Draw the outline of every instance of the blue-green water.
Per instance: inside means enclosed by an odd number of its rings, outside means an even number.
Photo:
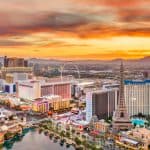
[[[133,125],[136,124],[134,125],[144,126],[145,121],[141,119],[132,119],[132,123]]]
[[[43,133],[39,134],[39,132],[35,130],[31,130],[26,132],[24,136],[17,138],[19,137],[17,137],[12,140],[5,142],[4,146],[3,146],[2,150],[73,150],[75,149],[71,146],[68,148],[66,148],[66,145],[60,146],[59,141],[56,143],[54,143],[52,139],[51,141],[49,138],[49,136],[45,136]]]

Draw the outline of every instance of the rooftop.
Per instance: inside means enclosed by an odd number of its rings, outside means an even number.
[[[60,80],[56,81],[55,80],[50,82],[46,82],[45,80],[25,80],[27,81],[23,81],[19,83],[19,85],[26,86],[32,86],[36,83],[40,83],[41,86],[53,85],[57,84],[55,85],[60,84],[68,84],[72,82],[70,81],[58,81]]]
[[[141,84],[150,84],[150,79],[146,80],[126,80],[124,81],[125,85],[134,84],[138,85]]]
[[[139,143],[139,142],[132,139],[126,138],[122,137],[124,138],[121,138],[121,142],[122,141],[133,144],[135,145]]]

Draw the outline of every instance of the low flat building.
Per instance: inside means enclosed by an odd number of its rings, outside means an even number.
[[[144,150],[149,150],[150,146],[150,130],[149,130],[145,128],[136,128],[132,130],[130,135],[135,138],[139,140],[144,143]]]
[[[109,128],[109,124],[103,120],[98,120],[100,121],[97,121],[93,123],[94,129],[100,132],[104,132],[102,133],[108,132]]]
[[[40,99],[36,99],[33,103],[32,106],[32,110],[36,112],[40,112],[43,113],[48,112],[50,108],[49,109],[49,104],[48,100],[45,100],[41,98],[38,98]]]
[[[5,79],[7,83],[14,83],[18,81],[22,81],[27,80],[30,78],[27,76],[31,75],[27,73],[9,73],[6,75],[6,79]]]
[[[52,111],[56,112],[58,111],[62,111],[66,109],[69,109],[70,107],[70,100],[68,99],[62,99],[61,96],[55,95],[49,95],[51,96],[47,96],[40,98],[34,100],[32,106],[33,111],[45,113],[45,112]]]

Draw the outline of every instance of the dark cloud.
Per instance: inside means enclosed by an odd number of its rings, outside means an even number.
[[[91,46],[87,44],[74,44],[62,41],[52,41],[47,44],[40,46],[43,47],[84,47],[89,46],[87,47]]]
[[[107,37],[127,35],[135,36],[139,35],[140,36],[150,36],[150,27],[146,24],[149,24],[150,18],[150,10],[146,8],[150,2],[143,0],[128,0],[124,1],[116,0],[109,1],[111,0],[83,0],[82,2],[78,2],[80,6],[84,8],[85,2],[89,7],[91,4],[91,9],[98,6],[99,8],[95,13],[90,13],[89,8],[83,12],[81,11],[66,11],[56,10],[56,12],[51,11],[41,12],[42,11],[37,12],[31,11],[33,12],[22,11],[10,13],[6,11],[0,11],[0,22],[1,20],[0,29],[0,36],[17,36],[15,35],[23,36],[29,34],[42,32],[55,33],[59,36],[76,36],[80,38],[88,38],[99,37],[97,38]],[[99,6],[106,7],[108,12],[106,12],[106,9],[102,9]],[[82,10],[82,8],[79,9]]]
[[[32,45],[32,43],[28,42],[23,42],[11,40],[0,40],[0,46],[3,47],[14,47],[23,46]]]
[[[0,34],[7,35],[24,34],[32,32],[36,32],[53,31],[72,31],[74,27],[75,28],[86,24],[90,21],[86,15],[82,15],[74,13],[64,13],[52,12],[50,13],[44,13],[33,16],[33,20],[29,22],[29,21],[19,24],[13,25],[1,26],[0,30]],[[17,17],[19,18],[21,17]],[[18,20],[19,23],[19,19]],[[23,18],[23,15],[22,16]]]
[[[118,16],[120,21],[128,23],[129,22],[133,23],[136,22],[145,22],[149,23],[150,21],[150,9],[148,10],[143,10],[136,8],[131,8],[133,9],[129,8],[126,8],[122,9],[118,9]]]

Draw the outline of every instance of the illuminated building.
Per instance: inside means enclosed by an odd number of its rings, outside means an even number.
[[[42,113],[50,111],[59,111],[67,109],[71,108],[70,107],[70,100],[68,99],[62,99],[61,96],[55,95],[49,95],[51,96],[47,96],[39,98],[34,100],[32,106],[32,110],[38,112],[42,112]]]
[[[49,111],[49,104],[48,100],[46,100],[42,98],[39,98],[35,100],[32,105],[32,110],[36,112],[40,112],[44,113]]]
[[[70,100],[68,99],[62,99],[58,100],[53,100],[53,101],[51,106],[54,111],[56,111],[68,109],[70,108]]]

